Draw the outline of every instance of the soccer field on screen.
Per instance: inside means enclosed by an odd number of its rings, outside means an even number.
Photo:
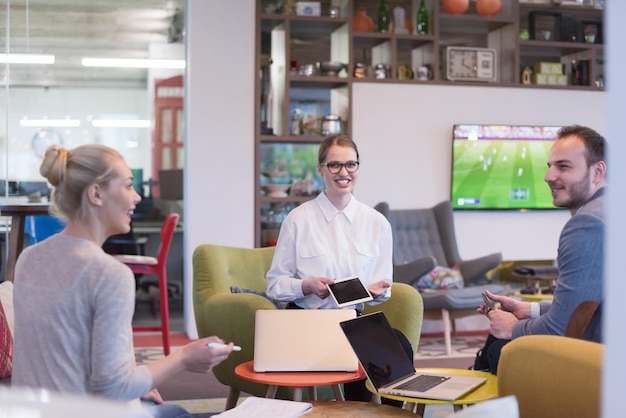
[[[553,140],[499,140],[483,139],[475,141],[455,139],[453,143],[452,196],[453,207],[457,209],[554,209],[550,190],[543,179],[547,169],[547,159]]]

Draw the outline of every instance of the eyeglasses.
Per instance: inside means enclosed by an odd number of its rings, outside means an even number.
[[[357,171],[360,163],[357,161],[349,161],[345,163],[334,162],[320,163],[321,166],[326,166],[331,174],[338,174],[344,167],[348,173],[353,173]]]

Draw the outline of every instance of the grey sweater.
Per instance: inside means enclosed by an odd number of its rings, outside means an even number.
[[[78,238],[57,234],[23,251],[17,261],[14,286],[15,328],[12,385],[40,388],[72,394],[87,394],[118,400],[131,400],[141,397],[149,391],[152,385],[152,374],[146,366],[135,366],[131,322],[134,311],[135,279],[129,268],[113,258],[92,242]]]

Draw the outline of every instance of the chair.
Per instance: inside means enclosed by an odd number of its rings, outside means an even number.
[[[152,257],[137,255],[114,255],[114,257],[130,267],[134,274],[149,274],[156,275],[158,279],[161,319],[161,325],[157,326],[133,326],[133,332],[161,331],[162,335],[164,354],[169,356],[170,350],[169,317],[167,273],[167,258],[174,232],[180,216],[179,214],[173,213],[167,216],[161,228],[161,241],[156,258]]]
[[[602,342],[601,315],[601,302],[589,300],[580,303],[573,311],[568,322],[565,332],[565,336],[575,338],[598,342]]]
[[[260,248],[242,248],[206,244],[196,247],[193,256],[193,305],[199,338],[216,335],[228,342],[232,341],[241,346],[242,351],[231,353],[229,357],[212,370],[218,381],[230,387],[226,409],[234,407],[241,391],[257,396],[265,396],[268,386],[246,381],[235,375],[234,370],[237,365],[254,359],[255,312],[259,309],[276,309],[275,304],[263,296],[267,286],[265,276],[270,267],[274,253],[274,247]],[[392,296],[387,302],[374,306],[366,306],[364,312],[383,311],[392,325],[404,333],[412,344],[415,351],[418,347],[422,321],[422,306],[420,294],[413,288],[405,284],[393,283]],[[292,394],[288,389],[280,387],[277,397],[284,399],[292,399]],[[251,291],[242,293],[231,293],[231,286],[236,286]]]
[[[470,260],[461,260],[456,241],[452,207],[449,201],[444,201],[431,208],[400,210],[391,210],[386,201],[378,204],[374,207],[387,218],[392,226],[393,236],[394,281],[413,285],[424,275],[438,266],[451,268],[457,265],[463,277],[465,287],[461,289],[440,290],[422,293],[424,308],[424,319],[443,319],[446,353],[451,355],[451,333],[454,332],[455,319],[476,314],[476,308],[483,303],[481,295],[487,289],[496,294],[506,294],[509,287],[490,283],[486,277],[486,273],[500,264],[502,260],[501,253],[496,253]]]
[[[498,397],[515,395],[519,403],[520,418],[583,417],[587,418],[600,417],[601,387],[601,380],[604,346],[598,343],[561,336],[549,335],[532,335],[516,338],[504,346],[498,368]]]
[[[24,230],[26,235],[28,235],[30,245],[32,245],[62,231],[66,227],[66,222],[63,220],[54,216],[39,215],[37,216],[26,216]]]

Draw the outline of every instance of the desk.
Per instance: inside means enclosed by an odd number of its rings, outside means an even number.
[[[376,418],[381,417],[396,418],[419,418],[413,413],[404,409],[388,405],[379,405],[367,402],[346,401],[342,402],[330,401],[312,401],[313,408],[304,416],[310,418],[317,417],[317,418],[340,417]]]
[[[426,404],[437,405],[453,405],[455,411],[462,409],[464,405],[468,405],[473,404],[498,397],[497,382],[497,376],[489,373],[470,370],[449,368],[419,368],[415,371],[426,373],[442,374],[462,376],[486,377],[487,381],[476,389],[455,401],[448,401],[409,397],[385,394],[381,394],[376,391],[368,380],[366,383],[366,388],[375,395],[399,401],[417,404],[416,411],[418,415],[424,416],[424,408]]]
[[[273,398],[275,397],[278,386],[294,387],[294,401],[302,401],[302,388],[309,387],[309,396],[312,401],[316,399],[315,387],[331,385],[336,399],[337,400],[345,401],[339,385],[345,383],[361,380],[366,377],[365,373],[360,369],[355,372],[254,372],[253,361],[249,361],[238,365],[235,369],[236,375],[246,380],[269,385],[268,389],[266,393],[266,398]]]
[[[48,203],[19,203],[12,199],[8,200],[0,200],[0,216],[11,216],[11,231],[9,237],[9,247],[8,256],[6,264],[6,270],[5,279],[13,282],[15,270],[15,263],[23,248],[24,242],[24,236],[25,220],[27,216],[44,215],[48,215],[49,206]]]

